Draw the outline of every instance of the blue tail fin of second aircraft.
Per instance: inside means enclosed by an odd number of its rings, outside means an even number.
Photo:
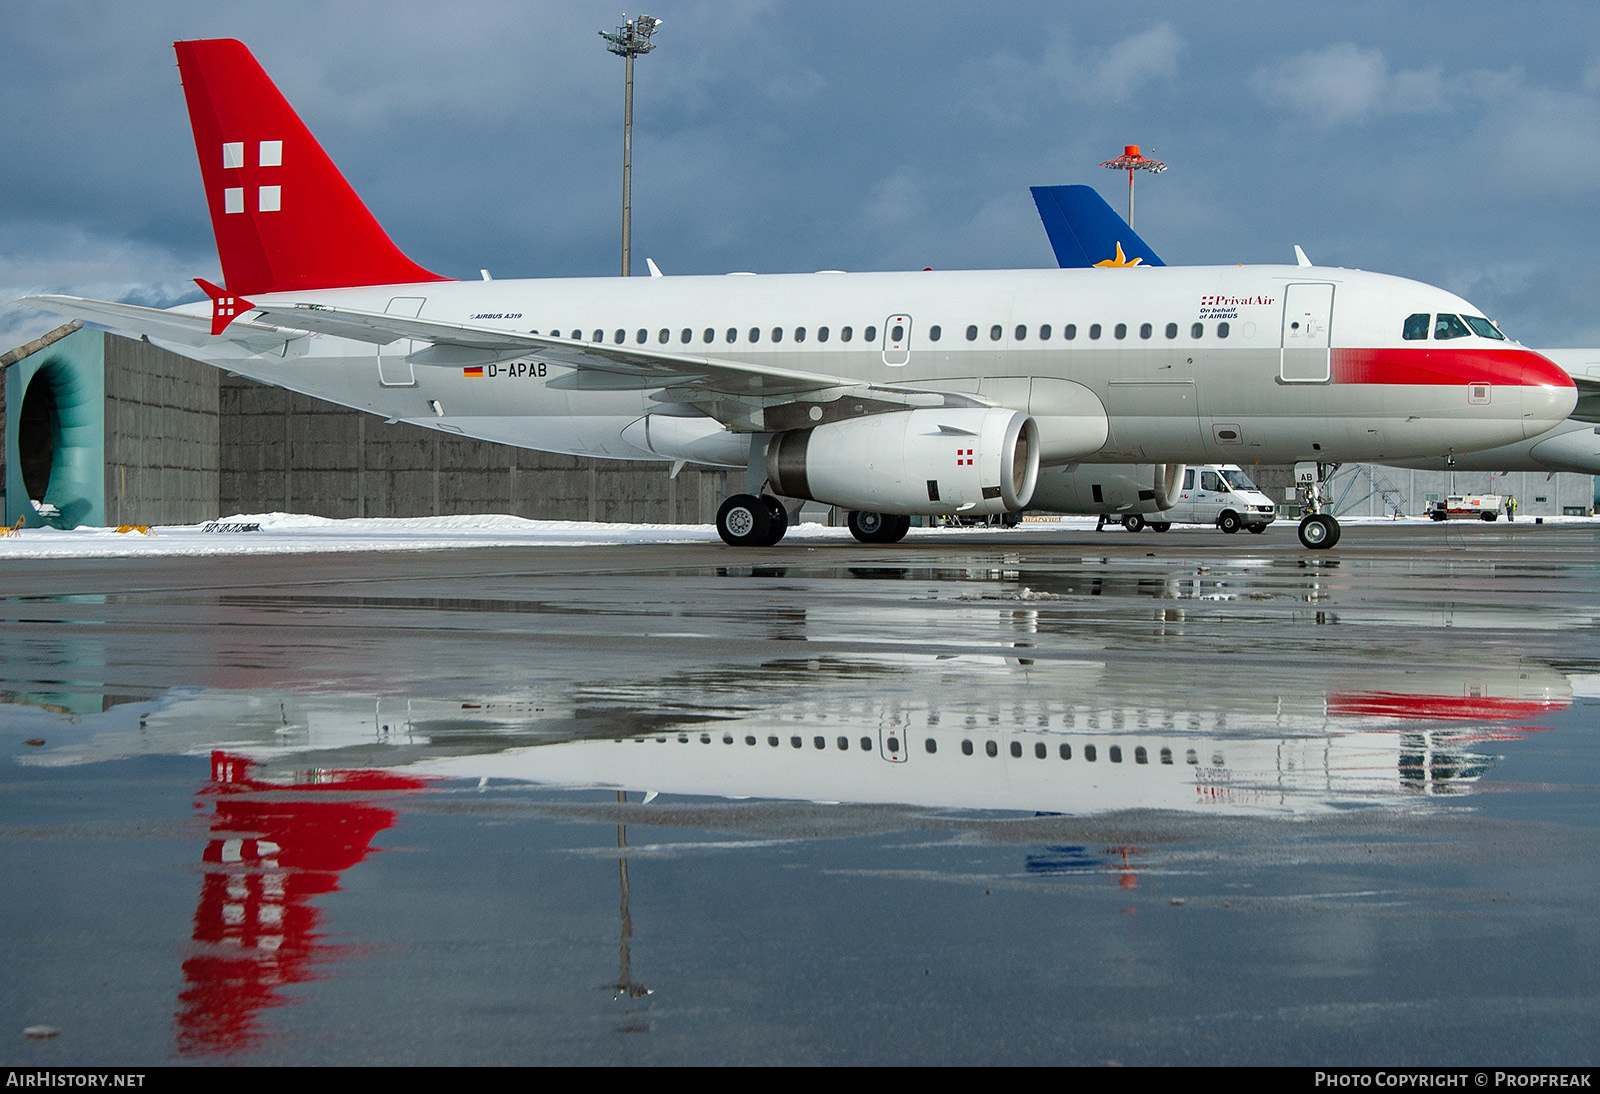
[[[1085,185],[1035,186],[1030,188],[1059,265],[1063,268],[1079,268],[1100,265],[1142,265],[1161,266],[1166,265],[1092,187]]]

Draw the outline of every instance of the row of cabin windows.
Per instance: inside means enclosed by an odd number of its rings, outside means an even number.
[[[1098,750],[1095,744],[1085,744],[1081,752],[1085,762],[1098,762]],[[1124,754],[1121,745],[1110,745],[1107,750],[1110,763],[1123,763]],[[1149,764],[1149,755],[1145,746],[1136,746],[1133,751],[1134,764]],[[1174,765],[1174,756],[1172,748],[1164,747],[1159,750],[1159,762],[1163,765]],[[1044,742],[1036,741],[1032,752],[1037,759],[1048,759],[1050,750]],[[1060,760],[1070,760],[1074,757],[1071,744],[1062,742],[1056,748]],[[833,743],[838,751],[850,751],[853,743],[849,737],[840,734]],[[991,739],[984,742],[984,752],[989,758],[1000,755],[997,742]],[[825,736],[815,735],[810,742],[815,750],[826,750],[830,743]],[[1021,758],[1024,754],[1022,742],[1014,740],[1009,743],[1009,753],[1014,758]],[[975,754],[974,741],[964,738],[961,743],[962,754],[969,757]],[[875,748],[872,737],[862,736],[859,740],[859,750],[869,752]],[[801,735],[792,735],[788,738],[791,749],[802,749],[806,742]],[[1187,749],[1184,762],[1189,765],[1199,765],[1197,750]],[[898,752],[901,746],[898,738],[891,736],[885,742],[889,752]],[[925,739],[924,748],[929,755],[937,752],[937,741],[931,737]],[[777,734],[766,736],[767,746],[775,748],[780,747],[783,741]],[[1219,752],[1212,757],[1212,767],[1224,767],[1224,758]],[[743,738],[746,746],[757,746],[758,738],[752,734]],[[731,733],[722,733],[723,744],[733,745],[735,739]],[[704,732],[698,735],[701,743],[711,744],[712,736]],[[689,743],[689,734],[678,734],[679,743]],[[663,744],[668,738],[656,737]]]
[[[1117,323],[1112,328],[1112,337],[1122,341],[1129,336],[1130,326],[1125,323]],[[1022,342],[1028,340],[1030,327],[1020,323],[1013,330],[1013,342]],[[1050,341],[1054,331],[1051,324],[1042,324],[1036,328],[1037,340]],[[1179,338],[1180,324],[1173,322],[1165,324],[1163,332],[1166,339],[1173,340]],[[1155,329],[1152,323],[1139,324],[1137,332],[1140,339],[1147,340],[1154,337]],[[1062,327],[1061,335],[1064,340],[1071,341],[1077,339],[1078,325],[1069,323]],[[1086,333],[1089,340],[1099,340],[1104,332],[1102,324],[1097,323],[1088,325]],[[1003,324],[994,324],[988,329],[989,341],[1000,341],[1004,335]],[[1193,339],[1202,338],[1205,332],[1205,323],[1195,322],[1189,326],[1189,336]],[[1230,333],[1230,324],[1224,321],[1216,323],[1216,337],[1226,339]],[[967,341],[978,341],[980,329],[978,325],[969,325],[966,331]]]
[[[751,345],[763,341],[763,328],[751,326],[743,335]],[[584,341],[584,331],[572,330],[566,335],[558,328],[547,332],[552,337],[566,337],[576,341]],[[707,327],[700,332],[700,342],[708,345],[717,342],[718,329]],[[686,345],[695,342],[695,330],[683,327],[677,334],[678,343]],[[722,336],[724,342],[734,344],[740,341],[741,328],[727,327]],[[660,327],[655,336],[658,344],[667,345],[673,341],[673,330]],[[651,334],[649,329],[639,328],[634,332],[633,341],[639,345],[649,344]],[[855,336],[854,327],[844,326],[837,331],[839,342],[851,343]],[[822,326],[815,329],[815,341],[827,343],[834,333],[828,326]],[[772,343],[782,343],[786,337],[785,327],[773,327],[767,337]],[[618,328],[613,332],[612,343],[620,345],[628,343],[628,330]],[[792,341],[802,343],[808,339],[808,329],[802,326],[792,329]],[[866,326],[861,333],[864,342],[875,342],[878,332],[876,326]],[[589,341],[599,344],[607,343],[606,331],[595,328]],[[890,330],[890,341],[899,342],[905,337],[904,327],[898,325]],[[938,341],[941,331],[937,325],[929,329],[929,340]]]
[[[800,326],[788,333],[784,327],[772,327],[768,333],[758,326],[743,331],[745,341],[752,345],[767,340],[776,344],[789,337],[798,344],[808,340],[808,328]],[[1050,341],[1056,330],[1050,323],[1033,328],[1038,341]],[[896,324],[887,330],[888,342],[899,343],[905,339],[905,327]],[[724,342],[735,345],[741,338],[741,328],[729,327],[721,334]],[[1074,341],[1080,332],[1077,324],[1068,323],[1061,328],[1062,340]],[[1020,323],[1013,330],[1013,340],[1020,343],[1029,339],[1030,326]],[[683,327],[676,336],[679,344],[688,345],[695,341],[695,330]],[[1130,326],[1119,322],[1110,329],[1114,339],[1123,340],[1129,336]],[[718,330],[707,327],[700,332],[700,342],[708,345],[717,342]],[[673,341],[673,330],[660,327],[655,336],[657,344],[666,345]],[[834,333],[828,326],[815,328],[814,337],[818,343],[827,343]],[[844,326],[836,332],[840,342],[851,343],[855,335],[854,327]],[[1167,322],[1163,333],[1168,341],[1179,338],[1180,324]],[[649,344],[651,331],[640,327],[633,334],[634,344]],[[1144,323],[1138,326],[1138,338],[1148,340],[1154,337],[1154,324]],[[619,328],[612,332],[611,342],[618,345],[627,344],[629,331]],[[1197,340],[1205,335],[1205,324],[1196,321],[1189,327],[1189,337]],[[1086,332],[1088,340],[1099,340],[1104,332],[1102,324],[1088,325]],[[863,341],[870,343],[877,339],[878,327],[869,325],[861,331]],[[1004,336],[1004,325],[994,324],[989,329],[989,340],[1000,341]],[[927,329],[929,342],[941,341],[943,327],[934,324]],[[1216,324],[1216,337],[1224,339],[1230,335],[1230,323],[1223,321]],[[980,326],[974,323],[965,329],[968,342],[979,340]],[[595,328],[589,341],[599,344],[607,343],[606,331]],[[584,340],[584,331],[572,330],[564,336],[576,341]],[[552,337],[564,337],[560,328],[547,332]]]

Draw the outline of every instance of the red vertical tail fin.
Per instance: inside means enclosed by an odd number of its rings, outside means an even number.
[[[394,244],[243,43],[227,39],[177,42],[175,48],[225,281],[232,292],[249,295],[266,292],[448,280],[413,263]]]

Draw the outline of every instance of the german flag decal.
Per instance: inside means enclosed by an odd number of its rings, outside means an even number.
[[[482,366],[474,366],[472,367],[464,367],[462,371],[464,377],[471,378],[482,378],[484,375],[484,370]]]

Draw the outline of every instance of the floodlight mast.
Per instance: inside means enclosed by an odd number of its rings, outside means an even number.
[[[1105,161],[1100,166],[1110,169],[1124,169],[1128,171],[1129,186],[1128,209],[1128,224],[1132,229],[1134,218],[1134,171],[1145,170],[1153,174],[1165,171],[1167,166],[1164,162],[1147,158],[1142,155],[1139,145],[1125,146],[1124,154],[1116,159]]]
[[[650,37],[663,21],[644,14],[630,20],[624,14],[624,23],[614,32],[598,32],[607,42],[608,51],[625,59],[626,64],[623,160],[622,229],[621,274],[627,276],[631,275],[631,134],[633,110],[634,57],[650,52],[654,47]]]

